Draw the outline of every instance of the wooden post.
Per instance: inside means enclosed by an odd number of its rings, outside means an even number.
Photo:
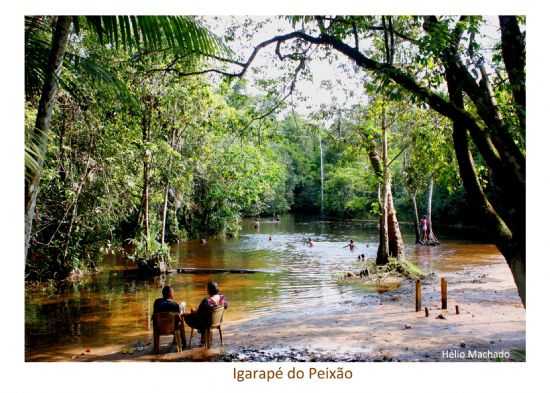
[[[425,307],[425,317],[429,317],[429,311],[427,307]]]
[[[441,304],[443,305],[440,307],[444,310],[448,309],[447,308],[447,283],[446,279],[442,277],[441,280]]]
[[[456,314],[458,314],[456,315],[460,314],[459,310],[459,306],[457,305],[455,305]]]
[[[416,282],[416,312],[422,311],[421,310],[421,287],[420,280],[417,279]]]

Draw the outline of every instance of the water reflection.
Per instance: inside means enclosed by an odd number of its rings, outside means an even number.
[[[316,306],[337,310],[347,302],[358,297],[359,288],[351,286],[338,286],[334,279],[335,272],[361,269],[365,263],[357,260],[357,255],[364,254],[371,260],[376,256],[377,238],[376,225],[372,223],[323,221],[283,216],[280,223],[262,221],[256,230],[252,221],[246,223],[240,238],[227,240],[209,240],[206,246],[194,241],[177,244],[173,249],[179,267],[244,268],[262,270],[254,274],[175,274],[148,280],[140,280],[126,276],[124,272],[129,266],[127,262],[113,256],[105,257],[105,271],[78,283],[68,283],[54,289],[26,290],[26,359],[36,359],[45,351],[62,351],[69,347],[79,346],[83,348],[105,345],[125,344],[132,340],[148,340],[151,334],[150,317],[154,300],[159,297],[162,285],[173,285],[178,302],[184,300],[190,305],[196,306],[204,295],[206,282],[211,279],[217,280],[230,303],[230,310],[226,314],[226,320],[236,320],[262,316],[267,318],[290,317],[300,318],[300,314]],[[494,246],[449,238],[439,234],[443,241],[440,247],[415,247],[413,232],[405,231],[406,255],[426,271],[459,269],[471,264],[484,264],[498,262],[503,259]],[[357,245],[353,251],[343,247],[353,238]],[[304,242],[309,236],[315,243],[311,248]]]

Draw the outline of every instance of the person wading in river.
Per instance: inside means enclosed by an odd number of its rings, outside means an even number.
[[[183,314],[185,322],[191,327],[200,332],[201,336],[201,344],[204,344],[205,333],[206,329],[210,324],[211,312],[216,306],[223,305],[225,309],[229,306],[223,294],[221,294],[217,283],[210,280],[207,284],[207,290],[208,296],[203,299],[199,305],[197,311],[191,308],[190,312]]]
[[[423,216],[421,220],[420,219],[421,228],[422,226],[423,236],[422,241],[424,242],[428,241],[428,221],[426,216]]]
[[[355,246],[354,242],[351,238],[349,242],[346,246],[342,247],[345,248],[349,247],[350,251],[354,251],[353,250]]]

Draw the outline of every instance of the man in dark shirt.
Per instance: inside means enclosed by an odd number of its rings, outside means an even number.
[[[173,312],[181,314],[183,311],[178,303],[174,299],[174,293],[173,289],[169,286],[164,286],[162,290],[162,296],[164,297],[155,300],[153,308],[153,313],[164,312]]]

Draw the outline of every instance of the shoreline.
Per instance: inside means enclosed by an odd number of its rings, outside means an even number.
[[[260,317],[228,322],[223,325],[225,348],[219,348],[218,336],[214,335],[213,349],[208,350],[198,347],[198,340],[193,342],[194,348],[178,353],[169,345],[171,337],[163,337],[160,355],[153,355],[151,342],[130,343],[126,346],[114,345],[79,352],[43,353],[26,357],[27,361],[296,361],[488,361],[496,359],[472,358],[466,355],[472,351],[493,353],[504,351],[511,355],[502,361],[521,360],[521,351],[525,351],[525,313],[508,267],[504,260],[495,263],[469,266],[468,269],[432,274],[422,282],[422,312],[414,312],[414,281],[405,279],[399,289],[381,294],[368,293],[352,301],[342,302],[341,312],[335,313],[321,307],[313,310],[298,307],[268,318]],[[448,310],[440,310],[439,280],[440,274],[448,280]],[[290,313],[299,313],[300,318],[289,317]],[[429,308],[429,317],[425,317],[424,306]],[[455,314],[455,305],[459,305],[460,314]],[[450,359],[449,354],[458,354]]]

